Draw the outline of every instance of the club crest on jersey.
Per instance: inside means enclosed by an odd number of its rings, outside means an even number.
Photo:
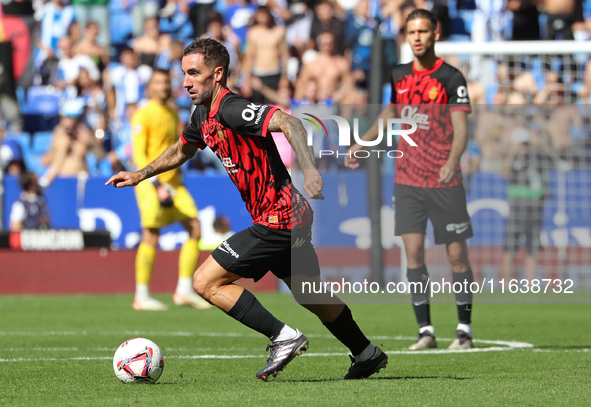
[[[268,223],[277,223],[278,221],[278,216],[276,215],[272,215],[268,217]]]
[[[432,100],[432,101],[436,99],[438,95],[438,91],[436,87],[432,87],[429,92],[428,95],[430,100]]]
[[[223,141],[225,140],[223,133],[223,132],[220,127],[216,125],[216,128],[218,136],[222,142]]]

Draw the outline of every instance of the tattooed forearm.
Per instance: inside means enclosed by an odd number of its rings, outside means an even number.
[[[139,171],[142,176],[142,179],[146,179],[164,172],[171,170],[180,166],[195,154],[196,150],[196,147],[188,145],[184,146],[180,140],[169,147],[157,158],[145,167]]]
[[[290,115],[284,113],[280,111],[276,111],[270,121],[268,127],[270,131],[278,131],[283,132],[285,136],[290,143],[299,161],[301,169],[304,170],[308,168],[315,168],[315,161],[313,149],[312,147],[307,145],[307,134],[300,120]]]

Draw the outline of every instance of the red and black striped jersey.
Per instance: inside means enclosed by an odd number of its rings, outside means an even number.
[[[396,159],[395,183],[416,187],[431,188],[439,188],[456,186],[462,182],[460,167],[455,168],[458,175],[447,185],[438,184],[439,171],[448,159],[453,138],[453,129],[451,121],[451,112],[459,110],[471,112],[465,79],[461,72],[439,58],[433,67],[427,70],[417,70],[412,63],[396,66],[392,72],[392,93],[391,104],[396,105],[398,116],[413,119],[418,125],[417,131],[411,137],[418,146],[414,147],[403,141],[399,141],[397,149],[403,152],[403,158]]]
[[[209,113],[204,106],[197,106],[192,115],[191,120],[181,137],[183,143],[196,145],[200,150],[209,147],[221,161],[231,179],[237,187],[255,224],[256,223],[276,229],[293,229],[312,224],[313,212],[308,202],[292,184],[291,178],[282,161],[268,129],[269,121],[277,108],[264,105],[257,105],[226,89],[222,93],[219,103]]]

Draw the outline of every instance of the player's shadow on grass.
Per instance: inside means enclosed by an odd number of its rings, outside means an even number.
[[[464,377],[442,376],[379,376],[366,379],[369,380],[405,380],[438,379],[461,380],[470,380],[474,378],[470,377]],[[341,378],[326,378],[324,379],[305,379],[281,380],[284,382],[290,382],[309,383],[320,382],[345,381]]]

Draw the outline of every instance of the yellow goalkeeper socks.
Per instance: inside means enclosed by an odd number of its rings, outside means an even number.
[[[137,253],[136,258],[136,283],[139,284],[149,285],[151,278],[155,258],[156,254],[156,248],[144,243],[140,243]]]
[[[199,248],[199,241],[192,239],[188,239],[183,245],[180,251],[179,258],[179,280],[176,292],[183,295],[189,294],[193,292],[193,275],[196,269],[200,253]]]

